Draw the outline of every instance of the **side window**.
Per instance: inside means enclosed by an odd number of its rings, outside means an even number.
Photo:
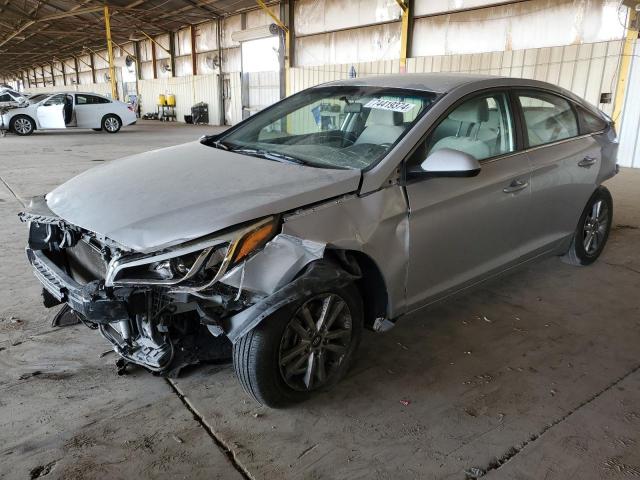
[[[64,104],[65,102],[65,96],[63,95],[57,95],[50,97],[44,104],[44,106],[59,105]]]
[[[600,132],[604,130],[608,127],[608,122],[602,118],[590,112],[583,108],[579,108],[580,113],[582,121],[582,129],[584,134],[588,134],[593,133]]]
[[[85,105],[91,103],[88,98],[88,96],[84,95],[77,94],[75,97],[76,97],[76,105]]]
[[[111,103],[111,101],[109,99],[101,97],[95,96],[90,96],[91,100],[92,99],[91,103],[96,104],[102,104]]]
[[[8,94],[3,94],[1,95],[0,96],[0,102],[9,102],[13,101],[13,98]]]
[[[534,147],[574,137],[579,134],[577,117],[568,101],[555,95],[542,92],[526,92],[518,95],[521,106],[523,111],[529,146]]]
[[[451,149],[460,151],[471,155],[478,160],[482,160],[513,152],[516,148],[512,114],[510,110],[508,97],[506,93],[495,93],[476,97],[466,101],[452,111],[434,130],[427,141],[426,150],[427,155],[441,149]]]

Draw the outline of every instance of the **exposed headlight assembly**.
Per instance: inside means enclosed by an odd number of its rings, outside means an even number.
[[[109,266],[105,282],[105,286],[155,285],[171,287],[171,291],[192,292],[201,291],[213,285],[228,269],[244,260],[263,246],[277,234],[278,218],[270,217],[242,229],[217,237],[180,246],[164,253],[134,257],[114,259]]]

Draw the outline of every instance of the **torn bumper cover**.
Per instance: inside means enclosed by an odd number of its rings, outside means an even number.
[[[33,268],[34,274],[42,284],[45,290],[61,303],[66,303],[74,310],[88,320],[97,323],[106,323],[115,322],[129,318],[126,303],[121,300],[105,298],[104,292],[100,292],[98,282],[92,282],[82,285],[77,282],[46,257],[42,251],[26,248],[27,257]]]
[[[349,269],[354,271],[351,273],[328,262],[318,261],[310,264],[303,274],[274,293],[232,317],[228,321],[227,337],[234,343],[243,336],[258,325],[263,320],[288,304],[292,304],[301,299],[325,288],[341,288],[361,277],[358,267]]]

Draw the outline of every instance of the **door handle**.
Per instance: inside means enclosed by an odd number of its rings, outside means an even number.
[[[529,187],[529,182],[517,179],[510,184],[510,186],[503,189],[503,192],[508,194],[517,192],[525,189]]]
[[[578,166],[581,167],[585,168],[589,168],[595,164],[597,163],[597,158],[589,156],[586,156],[584,159],[579,162],[578,161]]]

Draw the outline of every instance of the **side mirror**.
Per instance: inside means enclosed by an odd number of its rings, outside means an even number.
[[[457,150],[449,149],[441,149],[432,153],[424,160],[420,166],[419,172],[414,172],[436,177],[473,177],[479,175],[481,168],[480,163],[471,155]]]

